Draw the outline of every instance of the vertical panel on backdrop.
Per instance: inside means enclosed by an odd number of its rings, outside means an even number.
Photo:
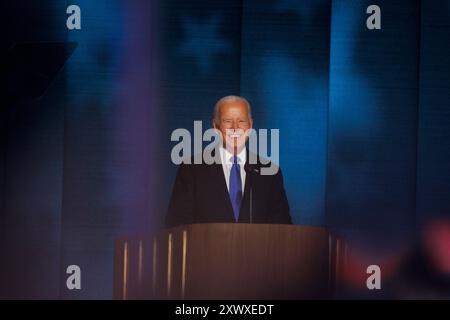
[[[239,95],[241,36],[241,0],[196,1],[170,0],[161,2],[161,67],[162,71],[160,88],[162,116],[160,120],[163,125],[161,132],[162,146],[160,153],[160,158],[165,167],[163,172],[167,173],[159,186],[159,193],[164,204],[161,211],[161,217],[166,211],[175,176],[175,167],[170,160],[171,148],[177,143],[170,141],[172,131],[178,128],[187,128],[194,138],[194,120],[203,120],[203,131],[212,127],[213,107],[217,100],[226,95]]]
[[[327,217],[329,227],[361,238],[359,244],[363,246],[366,239],[373,246],[394,250],[408,238],[414,223],[416,175],[416,145],[418,94],[418,80],[420,7],[418,1],[377,1],[381,17],[381,28],[369,28],[367,19],[375,12],[366,13],[367,8],[374,3],[367,1],[348,1],[334,0],[332,8],[330,74],[330,93],[327,191]]]
[[[242,34],[241,92],[253,105],[253,115],[256,128],[276,128],[280,130],[280,163],[285,180],[285,186],[294,223],[320,225],[325,223],[325,198],[327,126],[329,71],[329,58],[330,20],[331,0],[313,1],[300,1],[278,0],[267,2],[252,0],[244,0],[242,26]]]
[[[0,298],[13,299],[58,299],[59,281],[58,277],[60,258],[60,231],[62,184],[64,113],[66,83],[61,61],[53,63],[52,57],[59,55],[51,47],[57,42],[63,46],[67,36],[65,27],[65,2],[49,1],[32,2],[19,0],[1,4],[3,30],[1,42],[2,79],[0,115],[2,119],[1,139],[2,161],[1,182],[0,233]],[[46,72],[55,67],[51,80]]]
[[[417,210],[418,225],[421,226],[435,219],[450,219],[450,94],[450,44],[449,40],[450,26],[450,0],[440,0],[431,2],[422,1],[421,49],[420,80],[420,96],[418,146]]]
[[[158,73],[158,1],[123,2],[118,1],[78,1],[82,14],[82,28],[71,32],[71,38],[79,43],[78,53],[68,66],[69,98],[65,114],[64,190],[63,201],[61,271],[60,292],[61,298],[71,299],[112,298],[114,239],[121,235],[147,232],[155,228],[154,207],[156,188],[160,178],[155,167],[159,137],[158,95],[155,83]],[[67,290],[65,268],[71,264],[79,266],[82,276],[79,290]]]

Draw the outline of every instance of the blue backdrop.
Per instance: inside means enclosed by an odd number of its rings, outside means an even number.
[[[427,221],[436,217],[450,217],[450,43],[450,1],[380,0],[382,30],[367,30],[366,25],[368,1],[322,0],[318,1],[254,0],[82,1],[76,1],[82,10],[82,30],[69,31],[65,28],[66,2],[54,0],[32,2],[19,0],[1,7],[2,17],[12,31],[2,36],[2,51],[19,41],[77,41],[78,48],[41,99],[15,105],[1,110],[0,188],[1,226],[0,298],[112,298],[113,240],[121,234],[151,231],[161,227],[176,169],[170,161],[170,132],[181,127],[193,130],[193,120],[203,120],[205,129],[211,122],[213,104],[221,97],[230,94],[244,95],[251,103],[256,128],[280,128],[280,161],[285,177],[285,184],[295,223],[327,226],[336,231],[384,249],[409,244]],[[67,291],[65,268],[70,264],[80,264],[83,274],[83,290]]]

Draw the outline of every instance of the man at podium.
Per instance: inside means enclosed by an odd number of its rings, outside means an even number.
[[[251,106],[245,98],[237,96],[226,96],[217,102],[214,109],[213,126],[219,133],[221,140],[219,148],[220,158],[220,163],[207,164],[203,162],[199,164],[188,164],[184,163],[179,166],[166,217],[166,227],[196,223],[263,223],[286,224],[292,223],[287,199],[284,187],[281,169],[275,170],[274,174],[267,175],[261,174],[261,169],[271,165],[261,161],[259,156],[249,153],[246,143],[253,125],[251,114]],[[249,159],[258,159],[253,164]]]

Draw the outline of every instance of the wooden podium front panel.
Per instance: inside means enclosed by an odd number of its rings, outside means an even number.
[[[328,287],[328,234],[324,229],[309,227],[303,227],[288,225],[260,225],[236,224],[231,228],[225,224],[211,224],[208,228],[204,228],[200,225],[192,225],[187,231],[188,236],[185,299],[279,299],[317,297],[326,295]]]
[[[326,298],[329,292],[329,239],[327,231],[323,228],[293,225],[237,224],[221,224],[196,224],[172,228],[151,236],[121,239],[116,241],[114,298],[122,299],[272,299]]]

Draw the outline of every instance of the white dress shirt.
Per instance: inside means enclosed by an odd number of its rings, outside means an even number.
[[[220,153],[222,166],[227,187],[229,193],[229,187],[230,173],[232,168],[233,162],[233,154],[226,149],[220,146],[219,151]],[[242,193],[244,193],[244,190],[246,174],[244,166],[246,161],[246,148],[244,147],[237,155],[238,159],[238,163],[240,167],[240,172],[242,187]]]

